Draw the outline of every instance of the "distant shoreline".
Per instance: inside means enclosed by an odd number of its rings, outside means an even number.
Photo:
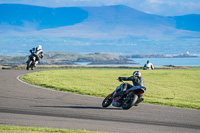
[[[185,58],[189,58],[194,59],[199,58],[199,56],[192,54],[186,53],[188,54],[172,55],[163,54],[139,55],[127,55],[99,53],[79,54],[74,53],[58,52],[47,52],[43,54],[45,55],[43,59],[42,58],[39,65],[118,65],[116,66],[123,65],[130,65],[128,66],[135,65],[139,65],[143,66],[146,62],[147,59],[151,60],[156,59],[160,60],[162,62],[165,60],[180,58],[180,60]],[[28,58],[28,55],[22,55],[20,56],[0,56],[0,65],[11,65],[9,66],[16,65],[25,65]],[[164,62],[164,64],[155,64],[156,66],[171,65],[178,65],[176,64],[171,63],[171,61],[167,61],[169,62]],[[200,65],[200,63],[197,62],[197,65]],[[143,60],[139,62],[137,60]],[[152,62],[153,64],[156,62]],[[181,66],[185,66],[183,65],[181,64]]]
[[[48,69],[71,69],[88,68],[106,68],[110,69],[108,68],[115,69],[139,69],[143,70],[143,66],[124,66],[108,65],[38,65],[35,69],[35,70]],[[155,69],[179,69],[196,68],[200,68],[200,66],[176,66],[167,65],[163,66],[155,66]],[[0,70],[11,70],[9,69],[16,70],[26,70],[26,65],[15,65],[11,66],[0,66]]]

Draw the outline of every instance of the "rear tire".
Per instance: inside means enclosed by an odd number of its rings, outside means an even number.
[[[106,108],[107,107],[112,103],[113,97],[111,95],[110,97],[106,97],[103,101],[102,103],[102,107]]]
[[[131,108],[137,101],[138,97],[136,94],[132,94],[127,96],[126,95],[125,100],[122,105],[122,109],[127,110]]]

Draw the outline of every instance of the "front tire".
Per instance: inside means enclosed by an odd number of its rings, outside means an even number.
[[[127,95],[124,100],[122,104],[122,109],[127,110],[131,108],[137,101],[138,97],[136,94],[130,94],[132,95]]]
[[[34,66],[33,62],[31,65],[31,70],[33,70]]]
[[[27,64],[27,65],[26,69],[29,70],[30,66],[32,63],[32,61],[29,61]]]
[[[113,97],[112,96],[108,96],[103,100],[102,105],[102,107],[106,108],[107,107],[112,103]]]

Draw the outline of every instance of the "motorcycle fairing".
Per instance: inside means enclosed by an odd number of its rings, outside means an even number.
[[[115,91],[117,91],[123,87],[123,84],[122,84],[118,86]]]

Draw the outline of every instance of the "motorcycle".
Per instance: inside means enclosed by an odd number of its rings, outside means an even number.
[[[29,70],[30,67],[32,71],[35,66],[36,60],[36,56],[32,54],[30,57],[31,58],[27,61],[27,65],[26,69]]]
[[[134,86],[129,89],[128,89],[124,91],[123,91],[125,83],[126,82],[122,81],[123,83],[116,88],[115,91],[114,91],[105,98],[102,103],[102,107],[106,108],[107,107],[111,105],[112,102],[112,106],[117,107],[122,107],[122,109],[127,110],[131,108],[133,106],[137,106],[137,103],[142,101],[137,97],[142,94],[146,91],[146,88],[143,86]]]

